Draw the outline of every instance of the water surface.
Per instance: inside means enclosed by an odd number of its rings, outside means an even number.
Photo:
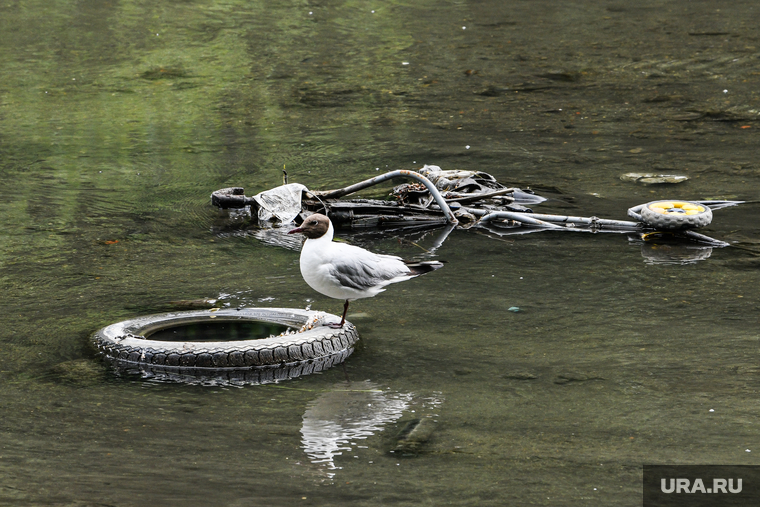
[[[7,504],[210,505],[641,505],[641,464],[756,464],[758,452],[758,207],[758,9],[753,2],[585,1],[315,2],[168,1],[50,2],[24,0],[0,4],[0,221],[0,277],[2,281],[0,501]],[[293,180],[316,189],[338,188],[391,169],[417,169],[427,162],[448,169],[481,170],[550,198],[536,211],[624,219],[627,207],[657,199],[738,199],[748,203],[718,211],[705,233],[733,244],[691,263],[652,263],[648,248],[617,234],[544,233],[499,237],[477,230],[455,230],[437,252],[447,267],[353,304],[348,318],[358,326],[362,342],[342,368],[264,386],[195,385],[147,380],[106,369],[88,344],[92,331],[119,320],[175,309],[176,302],[214,297],[231,305],[309,308],[339,313],[343,304],[314,293],[300,278],[297,252],[230,230],[231,218],[209,206],[209,193],[222,187],[245,186],[248,196],[281,183],[283,168]],[[342,232],[343,237],[377,251],[415,257],[425,252],[399,235],[365,236]],[[620,180],[626,172],[685,174],[685,184],[646,186]],[[432,419],[433,433],[412,453],[399,446],[405,427]],[[415,241],[429,249],[436,231]],[[381,197],[391,185],[364,193]]]

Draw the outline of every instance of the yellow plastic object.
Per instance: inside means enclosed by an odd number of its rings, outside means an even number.
[[[682,214],[693,215],[701,213],[705,211],[704,207],[690,202],[674,201],[662,201],[648,204],[648,208],[652,211],[663,214]]]
[[[672,237],[673,233],[660,231],[656,231],[654,232],[642,233],[640,236],[642,240],[646,242],[648,241],[652,241],[666,237]]]
[[[699,202],[670,200],[660,200],[651,202],[629,210],[629,214],[634,211],[633,217],[650,227],[663,231],[675,231],[708,226],[712,219],[712,212],[709,206]]]

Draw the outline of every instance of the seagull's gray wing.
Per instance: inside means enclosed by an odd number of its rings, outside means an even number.
[[[351,256],[341,256],[340,260],[335,260],[331,265],[329,272],[342,286],[360,290],[366,290],[370,288],[387,285],[395,278],[412,274],[400,258],[393,256],[375,254],[354,246],[350,251]]]

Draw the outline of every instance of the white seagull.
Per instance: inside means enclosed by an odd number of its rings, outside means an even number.
[[[415,263],[407,263],[397,256],[376,254],[359,247],[342,243],[333,242],[334,228],[328,217],[321,214],[313,214],[305,219],[301,226],[290,231],[289,234],[300,233],[306,237],[300,256],[300,269],[305,282],[318,292],[332,298],[345,300],[344,309],[340,324],[331,326],[338,328],[343,326],[350,301],[374,296],[383,291],[385,286],[410,279],[417,276],[443,267],[442,262],[430,261]]]

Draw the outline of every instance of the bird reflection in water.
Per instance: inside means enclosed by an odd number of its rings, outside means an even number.
[[[326,478],[331,479],[336,475],[331,471],[341,469],[335,462],[336,457],[353,450],[353,446],[362,447],[356,444],[356,440],[364,440],[382,431],[385,427],[401,418],[404,412],[417,405],[412,393],[399,393],[381,389],[370,381],[341,384],[339,388],[322,394],[308,405],[303,417],[302,433],[302,446],[310,461],[323,467]],[[432,398],[425,401],[422,405],[440,405],[439,398]]]

